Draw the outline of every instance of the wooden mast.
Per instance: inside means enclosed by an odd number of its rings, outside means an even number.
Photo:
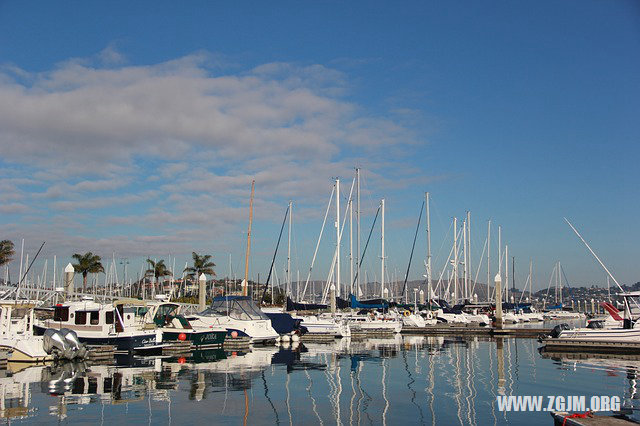
[[[249,210],[249,222],[247,236],[247,246],[245,260],[245,273],[242,291],[243,296],[248,296],[248,279],[249,265],[249,261],[251,242],[251,228],[252,224],[253,204],[254,192],[255,180],[252,180],[251,189],[250,203]]]

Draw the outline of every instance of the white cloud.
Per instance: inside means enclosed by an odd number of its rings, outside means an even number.
[[[346,98],[349,86],[347,75],[321,65],[300,66],[286,63],[273,63],[234,73],[223,73],[222,68],[210,66],[212,56],[200,53],[153,65],[125,65],[125,58],[111,45],[93,59],[75,58],[39,74],[4,66],[0,72],[0,149],[4,165],[30,167],[30,172],[14,172],[14,180],[0,179],[0,189],[6,189],[0,213],[22,213],[37,205],[32,219],[5,223],[2,230],[15,236],[47,234],[62,249],[73,251],[88,249],[148,254],[172,244],[172,250],[186,249],[202,239],[219,240],[222,235],[237,237],[237,230],[246,225],[250,181],[256,179],[256,219],[278,222],[288,199],[294,199],[306,216],[298,220],[318,219],[331,187],[331,177],[341,176],[350,182],[355,163],[368,169],[370,185],[396,187],[419,180],[420,171],[397,168],[404,160],[401,149],[417,142],[411,130],[385,117],[371,116],[365,109]],[[27,222],[38,220],[56,224],[54,231]]]

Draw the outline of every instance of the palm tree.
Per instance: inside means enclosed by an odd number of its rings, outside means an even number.
[[[213,257],[210,255],[200,255],[195,252],[192,252],[193,262],[193,266],[185,268],[185,272],[187,273],[187,277],[193,280],[195,277],[196,281],[202,273],[214,276],[216,275],[213,268],[217,265],[213,262],[209,260]]]
[[[0,241],[0,267],[6,264],[11,260],[14,253],[14,245],[12,241],[8,240]]]
[[[164,263],[164,260],[154,261],[150,259],[147,259],[147,263],[149,264],[149,268],[145,272],[145,276],[151,276],[155,277],[156,286],[156,293],[159,289],[159,278],[172,275],[172,273],[167,267]]]
[[[101,256],[95,255],[91,252],[86,252],[88,253],[82,254],[77,253],[72,256],[79,263],[71,265],[74,267],[76,273],[81,273],[83,278],[83,293],[86,292],[87,277],[89,273],[96,273],[105,272],[102,264],[101,263]]]

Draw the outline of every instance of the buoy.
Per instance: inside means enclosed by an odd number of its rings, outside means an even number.
[[[300,336],[297,334],[295,334],[291,336],[291,340],[294,342],[298,342],[300,340]]]
[[[231,333],[231,337],[234,339],[238,337],[238,332],[236,331],[232,331]]]
[[[183,341],[185,341],[187,337],[185,333],[180,333],[178,336],[178,340]]]
[[[178,359],[178,363],[180,364],[184,364],[186,362],[186,358],[185,357],[181,357]]]
[[[289,342],[290,340],[290,336],[287,334],[281,336],[281,341],[284,342]]]
[[[236,353],[235,351],[231,353],[232,358],[233,357],[237,357],[237,351]]]

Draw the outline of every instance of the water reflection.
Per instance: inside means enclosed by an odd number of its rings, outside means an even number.
[[[246,352],[215,350],[196,352],[189,357],[171,358],[136,358],[118,359],[115,365],[89,365],[82,363],[28,367],[12,365],[0,379],[0,416],[16,421],[45,422],[49,419],[89,422],[146,421],[154,424],[191,423],[206,419],[220,423],[274,424],[329,423],[356,425],[406,422],[425,424],[531,424],[550,421],[547,413],[502,413],[497,411],[496,395],[620,395],[627,405],[634,406],[640,397],[637,386],[640,357],[601,357],[547,353],[538,354],[538,344],[532,339],[397,336],[391,339],[337,340],[330,343],[295,344],[285,347],[256,347]]]

